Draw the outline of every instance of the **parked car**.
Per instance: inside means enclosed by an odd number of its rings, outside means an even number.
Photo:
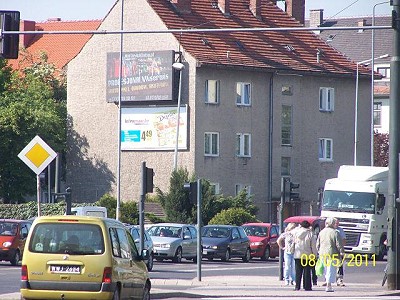
[[[309,222],[316,236],[318,236],[319,232],[325,227],[325,220],[327,219],[319,216],[293,216],[284,220],[284,227],[286,227],[288,223],[292,222],[298,224],[305,220]]]
[[[265,223],[247,223],[242,225],[243,228],[250,240],[251,257],[258,257],[264,261],[268,260],[270,257],[273,258],[279,256],[279,247],[277,243],[277,240],[279,236],[279,227],[277,224]]]
[[[154,256],[155,259],[161,261],[165,259],[172,259],[173,262],[180,263],[183,258],[197,262],[197,231],[196,227],[192,225],[172,223],[160,223],[152,226],[147,230],[153,242]]]
[[[202,257],[212,260],[215,258],[219,258],[223,261],[228,261],[232,258],[241,257],[244,262],[248,262],[250,259],[250,241],[242,227],[231,225],[207,225],[202,228]]]
[[[83,216],[44,216],[36,218],[29,233],[22,262],[21,273],[21,299],[77,299],[81,300],[96,299],[150,299],[151,284],[145,262],[146,250],[139,254],[131,235],[122,223],[113,219]]]
[[[148,259],[145,260],[145,261],[148,271],[150,271],[153,269],[154,259],[154,255],[153,242],[149,234],[145,229],[144,232],[144,249],[147,250],[148,254]],[[128,228],[135,242],[137,249],[140,249],[140,227],[137,225],[127,225]]]
[[[14,266],[18,264],[21,259],[23,255],[26,239],[32,223],[31,221],[20,220],[10,219],[0,219],[0,260],[8,261]]]

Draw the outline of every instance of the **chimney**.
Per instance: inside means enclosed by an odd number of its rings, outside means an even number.
[[[178,12],[183,14],[187,14],[191,12],[191,0],[171,0],[171,2],[178,11]]]
[[[219,8],[225,16],[229,16],[230,14],[230,0],[218,0],[218,6]]]
[[[286,11],[290,16],[294,18],[302,24],[304,25],[305,17],[305,0],[286,0]]]
[[[250,0],[249,7],[250,10],[255,17],[259,19],[261,18],[261,0]]]
[[[321,26],[323,23],[323,9],[311,9],[310,12],[310,22],[309,26],[312,28]]]
[[[19,47],[26,48],[35,36],[34,34],[20,34],[19,45]],[[35,26],[36,22],[35,21],[21,20],[20,23],[20,31],[35,31]]]
[[[359,27],[364,27],[366,25],[366,21],[367,20],[363,19],[357,22],[358,26]],[[360,33],[362,33],[364,30],[361,28],[357,31]]]

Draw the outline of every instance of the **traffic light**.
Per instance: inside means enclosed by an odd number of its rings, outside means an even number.
[[[19,34],[7,34],[6,31],[19,31],[20,15],[20,11],[0,11],[0,56],[7,59],[14,59],[18,58],[19,38]]]
[[[289,200],[293,201],[294,200],[299,200],[300,196],[299,192],[294,191],[299,188],[300,184],[298,183],[294,183],[290,181],[289,182],[290,193],[289,196]]]
[[[154,172],[152,168],[147,168],[146,166],[145,171],[146,169],[145,176],[145,189],[146,193],[152,193],[153,191],[153,182]]]
[[[188,183],[185,183],[184,185],[184,189],[189,191],[189,202],[193,204],[196,204],[197,202],[197,182],[192,182]]]

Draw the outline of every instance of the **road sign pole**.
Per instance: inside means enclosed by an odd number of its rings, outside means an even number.
[[[36,179],[37,177],[37,207],[38,211],[37,212],[37,216],[39,217],[41,216],[40,199],[41,190],[40,187],[40,174],[37,174]]]

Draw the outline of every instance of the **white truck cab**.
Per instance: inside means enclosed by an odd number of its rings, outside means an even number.
[[[107,215],[107,210],[105,207],[95,206],[85,206],[81,207],[75,207],[71,208],[71,214],[73,215],[86,216],[105,217],[106,219]]]

